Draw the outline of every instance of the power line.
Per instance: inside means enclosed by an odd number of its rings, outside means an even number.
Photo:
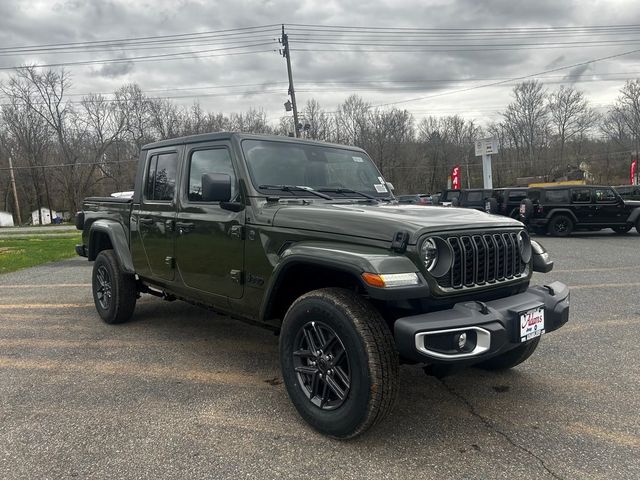
[[[128,42],[133,42],[141,40],[167,39],[172,38],[178,38],[195,36],[223,34],[231,32],[245,32],[253,30],[277,27],[280,28],[280,24],[269,24],[265,25],[214,31],[198,32],[175,34],[140,37],[133,37],[121,39],[102,40],[78,42],[72,42],[36,45],[26,46],[0,47],[0,51],[21,49],[22,48],[41,48],[63,46],[92,45]]]
[[[198,56],[198,54],[210,52],[223,51],[261,46],[272,45],[272,41],[241,46],[185,52],[133,57],[126,57],[107,59],[70,62],[64,62],[45,64],[31,65],[37,68],[103,64],[136,63],[165,60],[195,59],[249,54],[271,52],[275,50],[256,50],[252,51],[205,55]],[[0,70],[12,70],[28,68],[31,66],[22,65],[20,66],[0,67]]]
[[[546,74],[586,65],[588,65],[600,61],[608,60],[640,52],[640,49],[635,49],[633,50],[611,55],[556,68],[550,69],[532,74],[510,78],[510,79],[485,84],[466,88],[423,97],[419,97],[415,98],[375,105],[372,107],[380,107],[405,103],[432,98],[464,92],[488,87],[501,85],[510,82],[522,80]]]
[[[97,166],[115,164],[131,163],[138,162],[137,157],[136,159],[116,161],[87,162],[70,163],[56,164],[51,164],[35,166],[13,166],[13,170],[29,170],[33,169],[54,168],[68,167],[79,166]],[[0,171],[6,171],[10,170],[10,167],[0,167]]]

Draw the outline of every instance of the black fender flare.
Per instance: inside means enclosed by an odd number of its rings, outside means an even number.
[[[578,220],[574,213],[571,210],[562,208],[555,208],[557,209],[552,209],[546,216],[546,218],[550,220],[552,217],[558,214],[563,214],[569,216],[572,220],[573,222],[578,223]]]
[[[94,261],[100,251],[97,239],[99,235],[106,235],[109,239],[121,267],[125,273],[134,274],[135,272],[128,242],[128,238],[122,225],[118,222],[112,220],[100,219],[92,223],[89,233],[88,252],[88,261]]]
[[[630,214],[627,220],[627,223],[635,224],[638,219],[640,216],[640,207],[636,207]]]
[[[284,284],[288,271],[293,267],[304,265],[325,267],[351,275],[362,287],[371,298],[380,299],[398,299],[415,298],[429,296],[429,288],[424,278],[414,263],[405,256],[386,249],[361,247],[347,248],[343,245],[323,243],[300,243],[287,248],[281,255],[266,286],[264,298],[260,310],[259,318],[263,321],[268,320],[269,313],[272,309],[274,300],[279,290]],[[378,274],[405,273],[417,273],[419,280],[419,285],[404,287],[395,287],[391,289],[373,287],[365,283],[361,275],[365,272]]]

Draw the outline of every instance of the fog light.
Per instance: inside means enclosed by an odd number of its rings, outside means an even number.
[[[463,351],[465,346],[466,346],[467,340],[467,334],[464,332],[457,334],[454,337],[454,342],[458,349],[458,350]]]

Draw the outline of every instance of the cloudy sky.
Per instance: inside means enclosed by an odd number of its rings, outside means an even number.
[[[275,123],[287,98],[286,61],[278,54],[281,23],[289,34],[295,86],[300,107],[313,96],[329,111],[354,92],[374,105],[393,105],[411,111],[415,116],[460,114],[486,124],[508,103],[515,78],[536,74],[552,90],[565,83],[584,89],[595,107],[603,108],[614,100],[625,79],[640,78],[640,52],[626,54],[640,48],[640,5],[639,1],[477,0],[436,1],[420,0],[281,1],[111,0],[1,0],[0,5],[0,79],[6,79],[14,67],[26,64],[61,65],[72,74],[73,87],[69,99],[78,100],[88,92],[109,94],[124,83],[136,82],[151,96],[173,98],[184,105],[199,101],[205,109],[227,113],[255,108],[263,109]]]

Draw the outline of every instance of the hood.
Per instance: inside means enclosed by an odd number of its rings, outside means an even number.
[[[635,208],[636,207],[640,207],[640,201],[638,200],[624,200],[625,205],[627,205]]]
[[[418,237],[425,233],[482,228],[494,228],[523,226],[520,222],[507,217],[487,214],[476,210],[470,209],[436,206],[425,206],[382,204],[331,204],[316,203],[309,205],[293,205],[281,206],[274,215],[273,225],[277,227],[342,234],[386,241],[391,241],[395,233],[402,230],[409,231],[411,244],[416,243]]]

